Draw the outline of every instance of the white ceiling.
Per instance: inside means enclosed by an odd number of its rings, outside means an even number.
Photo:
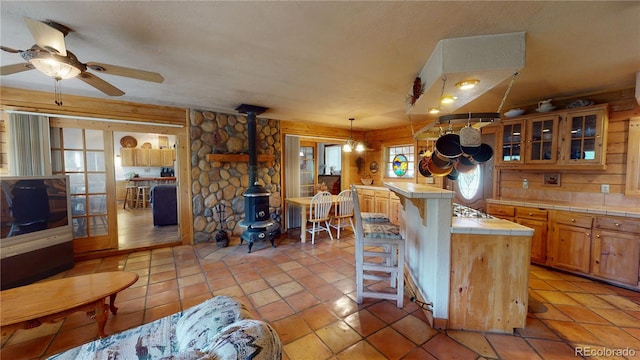
[[[355,117],[354,129],[377,129],[430,119],[425,108],[414,108],[410,121],[405,103],[414,81],[441,39],[526,31],[526,63],[516,80],[503,109],[535,103],[543,99],[616,90],[635,86],[636,73],[640,70],[640,1],[569,2],[505,1],[341,2],[279,1],[239,2],[189,1],[1,1],[0,42],[3,46],[25,50],[35,43],[22,17],[53,20],[74,29],[66,38],[66,46],[83,62],[98,62],[158,72],[165,77],[164,83],[158,84],[104,74],[98,76],[126,92],[119,100],[232,112],[240,103],[248,103],[271,108],[263,117],[349,128],[348,118]],[[496,112],[509,83],[507,79],[461,108],[449,107],[448,112]],[[48,91],[53,91],[54,81],[35,70],[0,77],[1,86]],[[62,94],[109,98],[77,78],[62,81]],[[2,52],[0,60],[3,66],[23,61],[18,54]],[[452,83],[447,83],[447,90],[454,91]]]

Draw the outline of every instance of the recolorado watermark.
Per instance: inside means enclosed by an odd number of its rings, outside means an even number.
[[[582,347],[576,347],[574,354],[575,356],[590,357],[602,357],[623,356],[627,357],[636,355],[636,350],[628,347],[624,348],[613,348],[595,347],[586,346]]]

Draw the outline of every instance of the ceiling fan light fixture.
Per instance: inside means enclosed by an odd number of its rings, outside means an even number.
[[[72,65],[54,58],[40,57],[36,57],[29,60],[30,63],[39,71],[46,75],[54,78],[59,80],[64,79],[69,79],[78,76],[82,70]]]
[[[459,82],[455,84],[455,86],[462,90],[467,90],[471,89],[477,85],[480,81],[476,79],[471,79],[469,80],[464,80]]]

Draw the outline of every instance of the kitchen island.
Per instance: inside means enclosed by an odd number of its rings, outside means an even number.
[[[421,184],[397,182],[387,182],[383,184],[399,197],[403,210],[400,223],[401,231],[406,240],[406,262],[405,275],[408,285],[418,301],[431,304],[431,309],[427,313],[431,326],[443,329],[458,329],[512,333],[514,328],[523,328],[526,322],[528,298],[529,253],[533,230],[508,221],[489,217],[454,217],[452,209],[453,192]]]

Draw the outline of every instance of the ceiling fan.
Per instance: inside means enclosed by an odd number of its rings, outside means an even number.
[[[64,37],[73,30],[65,26],[49,20],[45,21],[40,21],[25,17],[25,22],[37,44],[26,50],[18,50],[0,45],[1,50],[11,53],[18,53],[27,62],[0,67],[0,75],[4,76],[29,70],[36,69],[46,75],[54,78],[58,84],[59,80],[68,79],[76,77],[104,93],[110,96],[122,96],[124,92],[86,70],[90,69],[97,72],[159,83],[163,82],[164,78],[158,73],[113,65],[94,62],[83,63],[71,52],[66,49]],[[56,86],[56,92],[58,97],[58,85]]]

